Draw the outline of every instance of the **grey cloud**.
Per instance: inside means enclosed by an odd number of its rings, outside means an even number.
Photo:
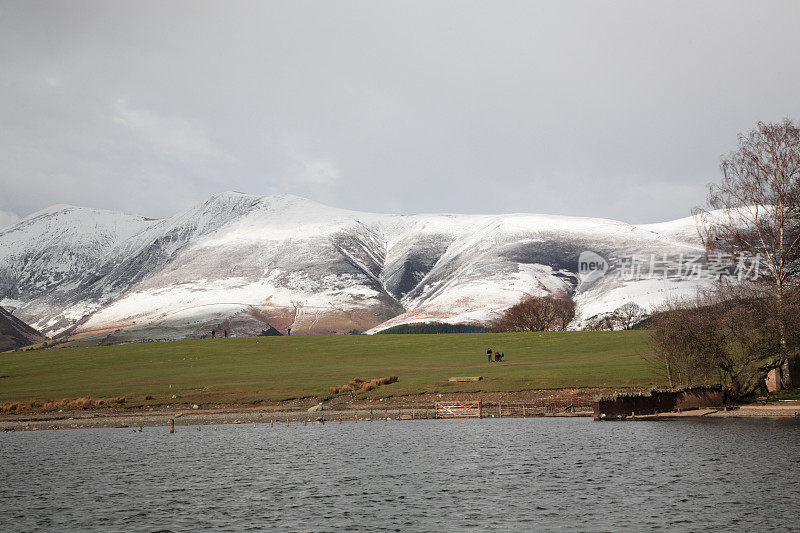
[[[20,217],[14,213],[0,210],[0,230],[4,229],[14,224],[20,220]]]
[[[151,216],[166,216],[213,193],[231,189],[257,194],[288,192],[343,207],[373,211],[414,212],[544,212],[652,222],[684,216],[703,199],[706,183],[717,178],[719,156],[735,146],[736,135],[760,120],[776,120],[788,115],[798,118],[799,70],[793,67],[800,44],[800,4],[793,2],[353,2],[0,2],[0,208],[24,215],[55,202],[119,209]]]

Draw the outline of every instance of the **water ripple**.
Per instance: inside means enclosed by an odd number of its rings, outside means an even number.
[[[160,531],[241,530],[310,531],[459,531],[475,529],[495,531],[658,530],[788,530],[795,526],[800,484],[800,424],[794,421],[716,419],[673,422],[597,423],[584,419],[495,419],[476,421],[414,421],[279,427],[234,428],[220,425],[218,432],[178,428],[173,436],[164,428],[147,428],[140,434],[121,429],[8,433],[0,435],[0,530]]]

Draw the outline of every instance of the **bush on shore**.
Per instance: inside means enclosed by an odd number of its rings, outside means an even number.
[[[74,399],[44,400],[32,400],[25,402],[8,402],[0,404],[0,412],[5,413],[13,413],[32,410],[37,410],[48,411],[60,409],[74,410],[79,409],[86,409],[100,407],[117,407],[125,404],[126,400],[124,397],[94,398],[90,396],[86,396]]]
[[[368,380],[364,378],[356,377],[347,384],[337,387],[330,387],[328,391],[332,394],[338,394],[348,392],[367,392],[375,389],[382,385],[390,384],[398,381],[398,376],[394,375],[388,377],[376,378]]]

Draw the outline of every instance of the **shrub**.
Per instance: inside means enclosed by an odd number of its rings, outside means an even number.
[[[336,387],[330,387],[329,392],[333,395],[348,392],[358,391],[367,392],[375,389],[380,386],[393,383],[398,381],[398,376],[394,375],[381,378],[375,378],[368,380],[364,378],[358,377],[355,378],[348,383],[344,385]]]

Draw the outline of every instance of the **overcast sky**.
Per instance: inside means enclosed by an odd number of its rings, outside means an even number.
[[[532,212],[607,217],[636,223],[661,221],[684,216],[705,198],[705,185],[718,177],[719,156],[735,147],[737,133],[763,121],[800,117],[800,2],[602,2],[420,1],[150,2],[0,1],[0,212],[0,223],[56,203],[116,209],[156,217],[168,216],[218,191],[235,190],[255,194],[291,193],[340,207],[379,212]]]

